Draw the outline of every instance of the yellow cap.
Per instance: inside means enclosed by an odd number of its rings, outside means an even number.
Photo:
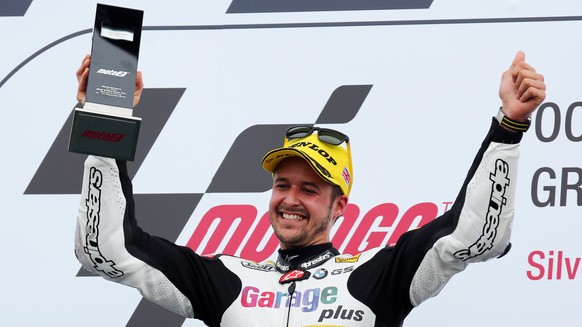
[[[338,145],[333,145],[320,141],[316,132],[302,138],[289,140],[286,137],[282,147],[270,151],[262,158],[262,165],[265,170],[269,172],[274,173],[277,167],[282,160],[291,157],[300,157],[306,160],[318,175],[328,182],[335,185],[339,186],[343,193],[349,196],[353,179],[352,163],[350,147],[348,142]]]

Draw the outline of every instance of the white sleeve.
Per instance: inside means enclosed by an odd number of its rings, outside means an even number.
[[[86,160],[83,178],[81,203],[79,209],[75,237],[75,254],[85,269],[100,275],[105,279],[133,287],[138,289],[143,296],[176,313],[186,317],[193,317],[193,312],[189,301],[166,277],[163,273],[130,253],[127,247],[133,247],[132,240],[128,235],[136,235],[143,238],[150,238],[130,220],[136,219],[127,212],[128,208],[127,203],[128,199],[124,193],[120,176],[120,169],[114,159],[95,157],[91,156]]]
[[[486,261],[504,254],[509,245],[514,212],[515,190],[519,152],[517,144],[490,143],[467,186],[462,205],[458,214],[457,225],[451,233],[437,240],[434,245],[425,255],[413,278],[410,289],[410,297],[412,305],[417,306],[425,300],[438,294],[454,274],[464,270],[469,263]]]

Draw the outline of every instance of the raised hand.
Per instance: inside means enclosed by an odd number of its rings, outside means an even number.
[[[78,81],[77,98],[76,96],[78,102],[84,105],[86,99],[86,95],[87,81],[89,73],[89,68],[91,60],[90,55],[86,55],[83,59],[80,67],[76,70],[76,76]],[[136,88],[135,86],[133,105],[134,107],[139,103],[143,89],[143,79],[141,71],[137,71],[136,78]]]
[[[546,87],[543,75],[539,74],[532,66],[525,62],[525,52],[519,51],[516,55],[510,67],[503,74],[499,91],[499,95],[502,101],[504,114],[509,118],[518,121],[525,122],[544,100],[546,95]]]

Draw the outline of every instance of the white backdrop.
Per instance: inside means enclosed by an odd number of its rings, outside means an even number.
[[[133,180],[136,194],[204,194],[235,139],[249,127],[261,124],[314,123],[332,92],[341,85],[373,85],[356,117],[345,124],[326,124],[351,135],[355,171],[351,202],[360,208],[360,218],[379,204],[394,203],[401,209],[398,218],[415,203],[432,202],[441,214],[454,197],[500,103],[497,94],[500,77],[518,50],[525,50],[527,60],[544,74],[548,88],[545,107],[559,108],[559,122],[550,108],[534,118],[540,128],[532,127],[522,142],[516,214],[511,252],[503,259],[472,266],[452,280],[441,293],[412,312],[404,326],[581,326],[582,314],[579,309],[582,286],[581,241],[582,171],[580,167],[580,144],[582,125],[581,91],[582,59],[582,3],[576,1],[507,0],[473,1],[434,0],[428,9],[338,11],[331,7],[324,11],[300,12],[292,9],[276,13],[226,13],[232,0],[198,1],[116,1],[106,3],[145,10],[139,69],[143,71],[146,88],[181,88],[185,91]],[[0,282],[0,326],[125,326],[142,298],[137,291],[92,277],[76,277],[80,267],[73,254],[73,233],[80,194],[58,194],[49,190],[28,195],[26,191],[75,104],[75,71],[91,45],[91,33],[72,34],[92,28],[96,1],[33,0],[26,12],[16,16],[0,16],[0,107],[2,111],[0,214]],[[206,193],[175,240],[186,245],[204,214],[219,205],[250,205],[257,209],[259,219],[267,208],[268,192]],[[384,232],[386,242],[398,221],[391,227],[371,226],[374,232]],[[59,175],[63,183],[81,176]],[[202,326],[191,319],[182,326]],[[558,134],[549,142],[543,142],[554,132]],[[10,5],[0,2],[0,11]]]

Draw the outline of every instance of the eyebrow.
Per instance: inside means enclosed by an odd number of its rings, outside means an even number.
[[[302,183],[301,181],[301,186],[309,186],[317,189],[320,190],[321,188],[318,184],[311,182],[307,181],[303,181]],[[283,182],[290,183],[288,178],[284,177],[278,177],[274,180],[275,184],[277,182]]]

